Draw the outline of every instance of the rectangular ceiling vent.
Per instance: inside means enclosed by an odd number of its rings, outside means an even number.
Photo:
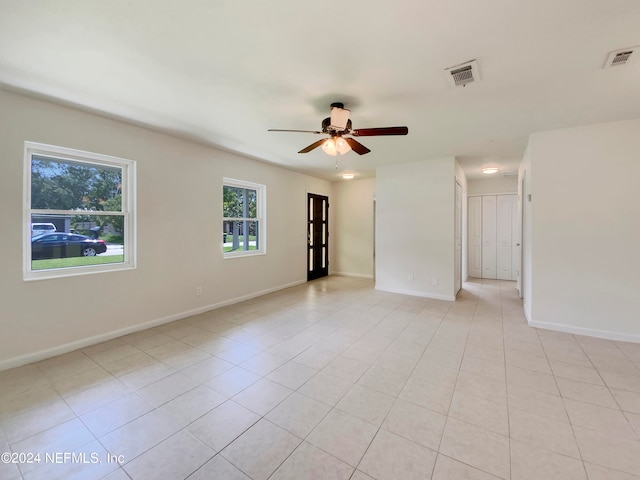
[[[445,69],[446,78],[450,86],[455,87],[463,87],[472,82],[475,82],[480,80],[477,61],[473,60],[468,62]]]
[[[610,52],[605,63],[603,67],[604,68],[627,64],[632,60],[632,56],[638,48],[638,46],[628,48],[614,51]]]

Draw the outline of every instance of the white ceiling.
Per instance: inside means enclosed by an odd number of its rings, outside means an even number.
[[[472,175],[486,162],[511,170],[522,155],[530,132],[640,117],[640,58],[624,66],[602,69],[608,52],[640,44],[640,2],[636,0],[395,0],[354,0],[336,3],[301,0],[256,1],[206,0],[0,0],[0,83],[1,87],[73,105],[330,179],[347,169],[363,177],[375,175],[375,166],[449,156],[463,157],[464,166]],[[350,110],[354,128],[408,125],[409,136],[359,138],[373,152],[359,157],[354,151],[340,158],[337,172],[334,159],[318,149],[303,155],[295,152],[322,137],[310,134],[266,132],[270,128],[318,130],[331,102],[342,101]],[[478,60],[481,81],[463,88],[450,88],[445,80],[444,69],[472,59]]]

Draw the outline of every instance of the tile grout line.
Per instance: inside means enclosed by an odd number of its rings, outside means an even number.
[[[536,334],[540,342],[548,364],[551,371],[555,386],[558,390],[559,395],[573,435],[573,439],[577,448],[585,477],[585,480],[589,478],[583,454],[575,432],[574,426],[566,406],[565,399],[559,386],[557,378],[551,366],[551,363],[544,344],[541,339],[539,330],[535,329]],[[575,339],[574,334],[569,336],[582,348],[582,346]],[[559,452],[553,452],[559,454]]]
[[[511,427],[509,392],[509,386],[507,364],[507,352],[505,338],[505,325],[504,310],[502,298],[502,287],[500,290],[500,307],[501,325],[502,335],[503,357],[503,361],[505,372],[505,389],[507,412],[507,429],[509,441],[508,443],[509,447],[509,478],[511,478],[513,474],[512,442]]]

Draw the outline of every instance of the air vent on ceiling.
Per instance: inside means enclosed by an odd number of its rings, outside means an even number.
[[[632,60],[632,56],[639,46],[632,47],[623,49],[610,52],[605,63],[603,67],[604,68],[627,64]]]
[[[457,87],[463,87],[472,82],[475,82],[480,80],[477,61],[473,60],[468,62],[445,69],[445,75],[450,86]]]

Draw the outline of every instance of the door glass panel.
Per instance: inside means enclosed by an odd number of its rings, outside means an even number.
[[[309,251],[309,271],[313,271],[313,251],[311,248]]]
[[[322,250],[322,268],[326,268],[326,247],[323,247]]]
[[[309,246],[311,246],[311,248],[314,244],[314,226],[311,222],[311,224],[309,224]]]
[[[314,200],[315,199],[311,198],[309,200],[309,220],[312,221],[313,221],[314,217]]]

